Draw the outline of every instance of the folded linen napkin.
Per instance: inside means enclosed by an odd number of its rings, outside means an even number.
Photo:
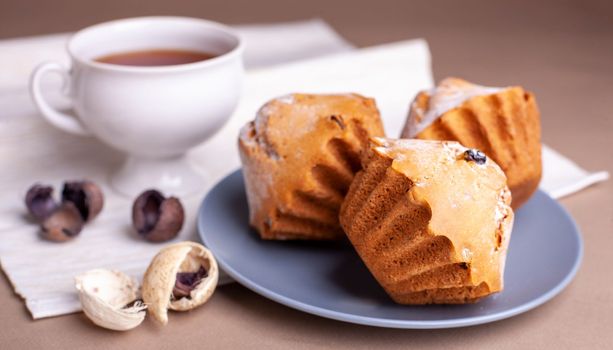
[[[26,91],[27,77],[36,63],[46,59],[67,60],[63,48],[67,35],[63,34],[36,38],[17,39],[0,42],[0,63],[15,67],[11,74],[0,76],[0,157],[3,164],[3,181],[0,185],[0,232],[4,238],[0,243],[0,262],[16,292],[24,298],[28,309],[35,319],[79,311],[80,307],[73,285],[73,276],[89,269],[101,267],[121,270],[140,279],[151,258],[163,245],[151,244],[136,238],[129,227],[131,202],[114,194],[106,185],[106,177],[110,169],[120,164],[123,156],[93,139],[64,134],[45,123],[35,110]],[[243,97],[236,111],[223,129],[209,141],[195,149],[189,155],[191,161],[209,175],[212,184],[240,165],[235,145],[238,129],[253,116],[260,105],[270,98],[293,91],[312,92],[334,92],[349,91],[375,97],[383,115],[386,129],[390,135],[398,134],[407,112],[409,101],[417,91],[432,86],[429,50],[424,40],[414,40],[353,51],[349,45],[320,20],[302,22],[237,28],[246,40],[246,61],[248,70]],[[38,227],[29,221],[23,206],[23,195],[32,182],[39,181],[59,186],[64,179],[88,178],[101,183],[106,194],[105,210],[76,240],[63,244],[46,243],[37,237]],[[591,174],[546,147],[544,153],[545,172],[542,187],[553,195],[564,195],[580,189],[579,187],[606,178],[606,173]],[[196,211],[208,187],[190,197],[183,199],[186,210],[186,225],[176,240],[198,240],[195,225]],[[53,100],[60,105],[67,103],[61,98],[53,95]],[[261,67],[290,61],[294,62],[266,68]],[[50,92],[55,88],[52,81]]]

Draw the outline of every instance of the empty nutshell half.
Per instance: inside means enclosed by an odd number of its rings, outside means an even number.
[[[155,320],[164,325],[168,322],[167,310],[184,311],[193,309],[205,303],[212,295],[217,285],[219,272],[216,260],[210,251],[200,244],[193,242],[181,242],[164,247],[153,259],[146,271],[143,279],[142,292],[143,301],[147,304],[149,313]]]
[[[134,202],[132,209],[132,218],[133,226],[140,236],[149,241],[154,242],[163,242],[172,239],[178,235],[183,225],[185,216],[183,206],[177,197],[164,197],[159,191],[151,189],[145,191],[138,196]]]
[[[75,277],[75,286],[78,291],[79,297],[84,313],[92,322],[101,327],[113,330],[122,331],[129,330],[134,328],[141,324],[145,317],[147,306],[138,300],[138,283],[133,279],[121,272],[103,269],[94,269]]]

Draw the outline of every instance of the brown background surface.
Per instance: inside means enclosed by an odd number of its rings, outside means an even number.
[[[360,46],[418,37],[425,37],[431,46],[436,80],[453,74],[488,85],[519,84],[535,92],[541,109],[544,141],[588,169],[613,171],[613,1],[399,1],[383,0],[338,2],[318,0],[296,2],[235,0],[215,1],[114,0],[94,1],[62,0],[58,1],[0,0],[0,38],[33,35],[75,30],[94,23],[121,17],[148,15],[185,15],[208,18],[232,24],[281,21],[321,17],[330,23],[348,40]],[[585,258],[575,281],[554,300],[537,309],[510,319],[476,327],[444,330],[399,330],[365,327],[319,318],[276,304],[236,284],[220,288],[208,304],[192,313],[172,314],[168,327],[158,328],[150,321],[132,332],[117,333],[94,327],[82,314],[32,321],[23,304],[12,292],[6,278],[0,278],[0,348],[173,348],[300,348],[323,347],[348,348],[445,348],[449,349],[584,348],[613,348],[613,180],[560,200],[578,222],[585,240]]]

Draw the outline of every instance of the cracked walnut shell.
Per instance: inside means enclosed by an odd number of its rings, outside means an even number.
[[[143,278],[142,293],[143,299],[151,316],[159,322],[164,325],[168,322],[167,310],[186,311],[195,308],[205,303],[212,295],[217,285],[219,272],[216,260],[210,251],[200,244],[193,242],[181,242],[164,247],[152,260]]]

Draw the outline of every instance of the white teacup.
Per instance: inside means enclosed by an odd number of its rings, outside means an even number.
[[[226,26],[206,20],[177,17],[143,17],[108,22],[85,28],[74,35],[66,46],[73,65],[70,69],[54,62],[43,63],[35,69],[31,76],[30,91],[36,105],[44,117],[53,125],[68,132],[83,135],[92,135],[107,144],[128,154],[127,162],[111,176],[111,185],[122,194],[133,195],[148,187],[154,187],[174,194],[185,194],[203,186],[203,179],[185,161],[185,152],[210,137],[222,127],[238,103],[243,78],[242,47],[241,40]],[[131,66],[102,63],[94,60],[109,54],[155,49],[176,49],[211,53],[217,57],[193,63],[163,66]],[[61,74],[67,84],[67,92],[72,101],[75,115],[70,115],[54,109],[44,99],[41,92],[41,78],[48,72]]]

